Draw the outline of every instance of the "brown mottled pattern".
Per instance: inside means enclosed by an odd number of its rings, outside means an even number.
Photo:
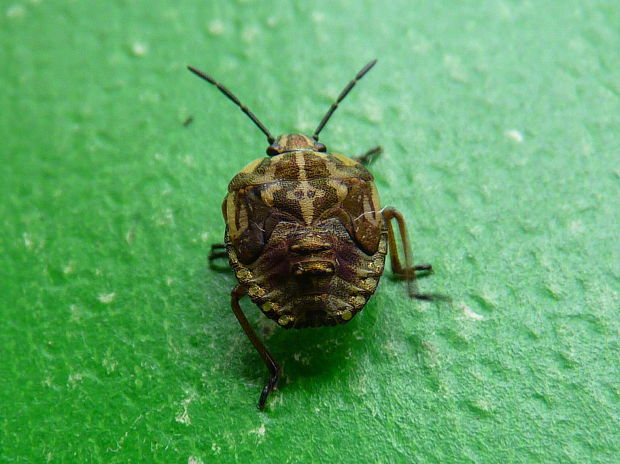
[[[309,153],[303,153],[304,164],[304,168],[306,172],[306,179],[329,178],[330,176],[330,172],[327,164],[334,161],[330,159],[330,155],[317,156],[317,152],[311,152]]]
[[[273,184],[272,192],[273,200],[273,207],[281,211],[291,214],[301,221],[303,221],[302,211],[300,201],[303,196],[303,192],[298,189],[299,182],[295,181],[288,181],[284,180]]]
[[[321,178],[308,181],[290,181],[284,180],[261,186],[263,202],[269,201],[270,206],[280,211],[291,214],[301,221],[308,225],[312,223],[319,217],[321,213],[339,204],[343,198],[339,198],[337,190],[332,184],[342,181],[334,181]],[[343,185],[342,189],[347,189]]]
[[[387,249],[387,231],[383,229],[380,235],[380,245],[376,253],[369,255],[360,250],[350,238],[342,223],[333,218],[320,227],[299,228],[290,223],[280,223],[275,229],[272,237],[254,262],[247,264],[240,262],[237,252],[227,233],[226,239],[230,263],[240,283],[248,288],[248,294],[254,303],[260,307],[265,315],[285,328],[300,328],[344,324],[361,311],[370,297],[375,291],[382,273]],[[330,263],[335,271],[333,275],[296,277],[291,271],[297,263],[312,263],[317,262]],[[294,245],[310,235],[330,247],[311,256],[300,256],[290,252]]]
[[[287,159],[280,162],[272,162],[272,173],[268,168],[266,171],[268,175],[272,174],[275,179],[292,180],[298,180],[300,173],[300,168],[295,159]]]
[[[295,220],[306,226],[331,217],[338,217],[365,253],[373,254],[377,249],[382,221],[378,196],[371,174],[364,166],[342,155],[305,150],[296,150],[269,158],[258,159],[250,163],[231,181],[224,214],[232,242],[236,247],[246,246],[252,249],[237,248],[245,262],[255,258],[271,235],[274,224],[282,219],[273,219],[265,225],[270,216],[275,214]]]
[[[338,190],[335,186],[336,183],[341,183],[341,181],[336,181],[322,178],[310,181],[309,182],[317,192],[321,193],[320,195],[311,190],[308,194],[312,200],[312,205],[315,217],[319,217],[324,212],[335,206],[339,205],[342,200],[338,194]]]
[[[263,309],[264,313],[284,327],[303,327],[346,323],[362,308],[375,289],[382,272],[387,248],[387,231],[380,210],[378,194],[369,171],[357,162],[338,154],[317,152],[307,149],[296,149],[270,158],[258,159],[249,164],[231,181],[224,210],[227,227],[226,240],[230,262],[240,282],[247,287],[250,298]],[[287,145],[311,143],[307,137],[296,139],[288,135],[277,140]]]
[[[251,185],[258,185],[270,183],[279,180],[307,180],[317,178],[324,178],[339,179],[356,178],[362,180],[373,181],[373,176],[364,166],[342,155],[305,151],[295,151],[269,158],[261,158],[250,163],[235,176],[229,184],[228,191],[233,192]],[[301,174],[300,164],[304,165],[303,170],[306,178]],[[342,160],[348,160],[347,164]]]

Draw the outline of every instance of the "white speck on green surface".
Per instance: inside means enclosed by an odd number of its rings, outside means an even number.
[[[101,303],[108,304],[115,300],[116,295],[115,291],[110,293],[102,293],[98,295],[98,299]]]
[[[193,397],[190,396],[185,398],[181,402],[181,409],[175,418],[176,422],[182,423],[188,426],[191,425],[191,419],[188,410],[189,404],[193,401]]]
[[[131,46],[132,53],[136,56],[141,57],[147,54],[148,52],[148,45],[142,42],[133,42]]]
[[[9,18],[15,18],[23,16],[25,14],[25,10],[23,6],[19,5],[13,5],[6,9],[6,16]]]
[[[471,319],[480,321],[486,319],[481,315],[475,312],[468,306],[464,304],[461,304],[460,307],[463,311],[464,315]]]
[[[505,135],[510,139],[518,143],[520,143],[524,141],[524,136],[522,132],[516,129],[512,129],[505,131]]]
[[[218,19],[211,21],[208,25],[208,31],[211,35],[216,36],[222,35],[225,31],[225,27],[224,22]]]

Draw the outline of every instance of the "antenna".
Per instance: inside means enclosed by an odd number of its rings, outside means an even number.
[[[334,112],[338,108],[338,104],[344,99],[359,80],[377,63],[377,59],[374,59],[363,67],[357,74],[354,79],[350,81],[332,105],[319,124],[312,137],[315,141],[319,141],[319,134]]]
[[[256,125],[267,137],[269,145],[273,143],[275,139],[268,130],[249,109],[240,102],[237,97],[224,86],[205,73],[191,66],[187,66],[189,70],[198,76],[217,87],[221,92],[241,109]]]

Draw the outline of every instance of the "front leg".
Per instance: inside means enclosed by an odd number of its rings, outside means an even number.
[[[247,294],[247,289],[240,284],[231,291],[231,304],[232,310],[238,320],[246,335],[249,339],[266,365],[271,376],[263,389],[259,399],[258,406],[259,410],[264,410],[266,401],[268,396],[273,390],[277,388],[281,368],[258,337],[250,325],[239,304],[239,300]]]
[[[209,261],[213,261],[213,260],[224,257],[227,257],[226,246],[223,242],[218,244],[212,244],[210,253],[208,257]],[[218,251],[220,250],[225,250],[223,251]]]
[[[388,244],[392,269],[395,274],[407,281],[408,293],[410,297],[423,300],[432,300],[435,295],[419,293],[416,276],[416,271],[424,271],[431,274],[434,270],[430,264],[423,264],[415,266],[413,263],[413,257],[410,246],[405,222],[401,213],[391,207],[388,207],[383,210],[383,216],[386,222],[388,230]],[[400,259],[397,247],[392,219],[396,219],[403,248],[405,265],[403,266]]]
[[[369,150],[365,153],[357,157],[353,158],[356,161],[363,165],[367,166],[373,162],[376,156],[379,156],[383,150],[381,146],[375,146]]]
[[[226,272],[230,270],[228,262],[227,263],[228,254],[226,250],[226,246],[223,242],[218,244],[212,244],[210,252],[208,256],[209,266],[212,270],[219,272]],[[221,259],[226,258],[226,261],[222,262]]]

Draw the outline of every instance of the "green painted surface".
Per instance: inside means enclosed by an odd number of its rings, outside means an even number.
[[[397,2],[201,2],[65,2],[16,0],[2,3],[0,14],[0,176],[0,462],[333,462],[612,463],[620,453],[619,361],[620,239],[620,9],[614,1],[573,1]],[[312,130],[346,81],[373,56],[381,61],[353,92],[321,135],[331,149],[353,155],[381,142],[386,152],[372,167],[384,204],[398,207],[408,218],[417,259],[434,263],[437,273],[421,282],[423,290],[449,294],[454,303],[433,305],[406,299],[402,283],[385,276],[375,296],[360,315],[343,327],[295,332],[277,329],[246,301],[244,306],[286,373],[265,414],[254,407],[267,373],[228,308],[233,275],[210,272],[205,261],[210,244],[222,240],[220,205],[228,180],[243,166],[265,152],[265,138],[228,100],[184,69],[190,63],[213,74],[234,90],[274,133]]]

